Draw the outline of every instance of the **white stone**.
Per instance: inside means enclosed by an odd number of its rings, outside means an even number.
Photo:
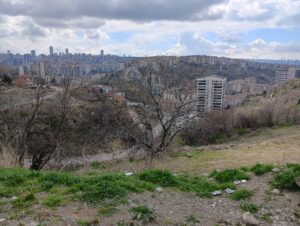
[[[0,217],[0,222],[5,222],[6,220],[7,219],[1,218]]]
[[[248,180],[244,179],[240,181],[243,183],[246,183],[247,181]]]
[[[125,172],[125,175],[128,176],[129,176],[133,175],[133,172]]]
[[[235,186],[236,185],[238,185],[242,182],[239,180],[238,180],[234,181]]]
[[[222,191],[221,190],[217,190],[213,192],[212,191],[212,195],[217,196],[217,195],[221,195],[222,193]]]
[[[163,192],[165,190],[161,187],[157,187],[155,190],[159,192]]]
[[[235,190],[228,188],[224,190],[226,191],[225,192],[229,194],[231,194],[235,192]]]

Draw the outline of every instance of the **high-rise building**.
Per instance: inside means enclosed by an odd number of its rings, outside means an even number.
[[[68,55],[69,53],[68,48],[65,49],[65,54]]]
[[[19,75],[24,75],[24,66],[22,65],[18,67]]]
[[[281,69],[276,71],[275,74],[275,83],[280,85],[281,84],[285,83],[288,80],[296,77],[297,69],[295,68],[290,68],[286,69]]]
[[[50,45],[49,50],[50,56],[53,56],[54,53],[52,45],[51,47]]]
[[[39,64],[39,68],[40,76],[41,78],[45,78],[45,63],[44,62],[40,62]]]
[[[36,51],[35,50],[31,50],[31,55],[32,59],[35,59],[36,57]]]
[[[104,50],[101,50],[101,57],[105,56],[104,55]]]
[[[198,115],[202,117],[206,115],[209,111],[221,110],[224,109],[224,101],[226,82],[226,78],[224,79],[213,76],[208,76],[210,77],[200,78],[202,79],[197,79],[197,105],[196,103]]]

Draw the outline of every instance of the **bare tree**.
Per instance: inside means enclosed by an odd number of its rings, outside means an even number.
[[[190,84],[186,83],[182,80],[181,83],[174,83],[170,77],[164,75],[162,68],[156,69],[149,63],[147,66],[139,70],[140,74],[133,78],[129,79],[124,78],[118,81],[117,85],[125,94],[127,101],[128,99],[129,110],[134,122],[128,129],[128,133],[130,137],[136,145],[136,150],[141,149],[145,151],[150,161],[151,162],[157,153],[165,152],[175,136],[181,131],[186,128],[195,116],[192,113],[194,100],[191,95],[191,89]]]

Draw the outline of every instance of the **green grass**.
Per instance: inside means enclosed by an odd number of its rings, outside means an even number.
[[[62,197],[59,197],[61,196],[54,194],[52,194],[48,196],[43,202],[44,205],[48,207],[53,208],[57,207],[61,205],[63,201]]]
[[[229,169],[221,171],[216,171],[216,170],[212,172],[210,176],[213,177],[216,181],[221,183],[228,182],[234,182],[235,180],[250,179],[246,172],[244,170],[238,169]]]
[[[134,216],[133,218],[137,220],[140,220],[144,222],[150,222],[154,220],[155,219],[155,215],[153,210],[146,206],[138,206],[136,207],[132,208],[131,207],[130,212],[132,212]]]
[[[300,177],[300,164],[287,164],[287,165],[286,169],[275,176],[272,182],[272,185],[276,188],[283,190],[283,189],[293,191],[300,191],[300,189],[295,182],[295,178]]]
[[[98,212],[100,212],[98,213],[102,216],[111,216],[118,211],[116,207],[112,206],[109,206],[105,207],[100,207]]]
[[[250,191],[245,189],[241,189],[234,192],[235,193],[230,194],[230,198],[237,201],[241,200],[245,200],[250,198],[253,194],[254,193]]]
[[[251,170],[254,174],[259,176],[264,174],[268,172],[271,172],[273,168],[273,165],[271,164],[264,164],[259,163],[255,164],[252,168],[251,166],[250,172]]]
[[[245,201],[246,202],[241,203],[240,207],[243,211],[252,213],[253,214],[257,213],[259,210],[260,209],[256,204]]]
[[[173,186],[177,185],[177,182],[176,177],[172,176],[174,175],[168,171],[164,170],[155,169],[153,170],[147,170],[139,174],[139,179],[149,182],[157,184],[164,187]]]
[[[37,202],[37,201],[33,193],[30,193],[25,195],[21,197],[20,197],[13,201],[13,205],[17,208],[27,208],[31,206],[33,204]]]

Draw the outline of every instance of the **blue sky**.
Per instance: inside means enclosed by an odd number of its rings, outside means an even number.
[[[102,48],[107,53],[122,55],[148,56],[157,55],[186,55],[203,54],[241,58],[300,59],[300,0],[154,0],[150,1],[138,0],[116,0],[112,1],[100,0],[0,0],[0,52],[10,51],[16,53],[26,53],[33,49],[40,53],[48,53],[48,48],[51,44],[56,52],[63,51],[66,47],[71,52],[82,52],[98,54]]]

